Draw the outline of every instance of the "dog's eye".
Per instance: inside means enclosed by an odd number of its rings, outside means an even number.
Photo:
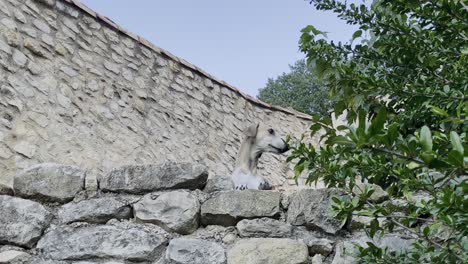
[[[273,135],[275,132],[271,127],[270,129],[268,129],[269,134]]]

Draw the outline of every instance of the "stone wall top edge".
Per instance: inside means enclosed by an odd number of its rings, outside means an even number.
[[[110,28],[123,34],[155,52],[163,55],[191,70],[196,72],[227,88],[255,105],[268,109],[285,113],[307,121],[311,121],[311,117],[307,114],[277,106],[271,105],[255,98],[242,92],[237,88],[224,81],[217,78],[198,67],[189,62],[174,55],[166,50],[156,46],[142,37],[130,32],[117,24],[107,17],[101,15],[89,8],[78,0],[56,0],[59,1],[65,2],[75,7],[85,13],[95,18]]]

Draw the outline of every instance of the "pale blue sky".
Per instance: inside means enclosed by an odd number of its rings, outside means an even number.
[[[327,31],[329,39],[340,41],[348,41],[355,29],[341,21],[334,14],[317,11],[305,0],[239,0],[235,1],[205,0],[192,1],[170,0],[80,0],[86,5],[95,11],[110,18],[115,22],[130,31],[145,38],[157,46],[165,49],[177,56],[183,58],[219,78],[255,97],[258,93],[258,89],[264,87],[268,78],[275,77],[288,70],[288,65],[305,56],[297,50],[300,30],[309,23],[321,30]]]

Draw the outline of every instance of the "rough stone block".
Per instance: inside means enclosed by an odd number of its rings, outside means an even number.
[[[76,166],[63,165],[52,163],[45,163],[34,166],[23,171],[14,176],[13,187],[16,195],[27,198],[31,198],[39,200],[64,203],[72,200],[78,192],[84,189],[84,182],[86,175],[86,171]]]
[[[0,244],[7,243],[30,248],[37,242],[45,229],[49,224],[52,219],[52,214],[42,205],[36,202],[20,198],[4,195],[0,195]]]
[[[166,259],[167,263],[174,264],[226,264],[226,256],[224,248],[219,244],[214,242],[206,241],[198,239],[184,238],[177,238],[170,241],[169,245],[166,252]]]
[[[302,225],[310,228],[319,229],[327,233],[334,234],[341,230],[344,224],[339,220],[330,215],[329,209],[333,202],[331,198],[334,196],[341,196],[343,195],[332,189],[320,189],[316,190],[310,189],[306,189],[298,192],[293,196],[288,209],[287,222],[293,225]]]
[[[251,190],[246,190],[242,191],[235,191],[221,192],[215,195],[203,203],[201,209],[201,219],[203,224],[207,225],[211,224],[227,226],[234,225],[239,221],[243,219],[248,219],[266,217],[278,218],[280,214],[280,210],[281,194],[278,192]]]
[[[175,232],[182,234],[189,234],[195,231],[198,227],[199,220],[200,204],[196,196],[187,191],[180,190],[164,193],[156,197],[155,195],[151,194],[145,195],[139,202],[134,205],[135,218],[143,222],[153,223],[162,227],[168,231]]]
[[[228,264],[256,264],[260,263],[277,264],[305,264],[308,260],[308,252],[307,247],[303,242],[290,239],[278,238],[252,238],[250,239],[246,239],[240,240],[233,245],[233,246],[227,253]]]
[[[69,223],[81,221],[81,222],[100,223],[105,223],[111,219],[128,219],[132,216],[131,207],[126,203],[120,199],[113,197],[104,197],[100,198],[96,198],[82,201],[76,203],[72,202],[66,204],[61,207],[58,212],[58,218],[61,223]]]
[[[279,220],[272,219],[268,218],[262,218],[260,219],[244,219],[237,223],[237,229],[241,237],[280,237],[287,238],[291,236],[292,232],[292,226]]]
[[[7,251],[0,252],[0,264],[13,264],[28,263],[28,262],[31,257],[31,255],[27,253],[22,251],[12,250],[5,250]]]
[[[234,190],[234,183],[232,180],[231,176],[227,175],[216,175],[208,180],[206,185],[204,189],[205,192],[209,192],[209,193],[213,192],[226,191]]]
[[[101,190],[116,192],[139,193],[146,193],[159,190],[174,189],[195,189],[204,187],[208,176],[207,168],[205,166],[189,163],[183,163],[167,162],[159,165],[134,165],[121,167],[113,170],[99,179],[99,185]]]
[[[59,227],[45,234],[38,243],[37,247],[46,257],[56,260],[72,260],[101,259],[109,259],[135,261],[136,262],[149,261],[162,254],[166,247],[167,240],[164,231],[150,227],[146,227],[142,225],[132,224],[127,226],[121,224],[118,225],[83,226],[81,227],[63,226]]]

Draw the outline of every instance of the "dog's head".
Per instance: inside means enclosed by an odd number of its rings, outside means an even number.
[[[269,152],[279,154],[283,153],[289,150],[288,146],[281,137],[277,133],[273,128],[265,126],[260,124],[256,124],[248,127],[244,132],[244,133],[248,140],[251,140],[252,143],[259,152]]]

